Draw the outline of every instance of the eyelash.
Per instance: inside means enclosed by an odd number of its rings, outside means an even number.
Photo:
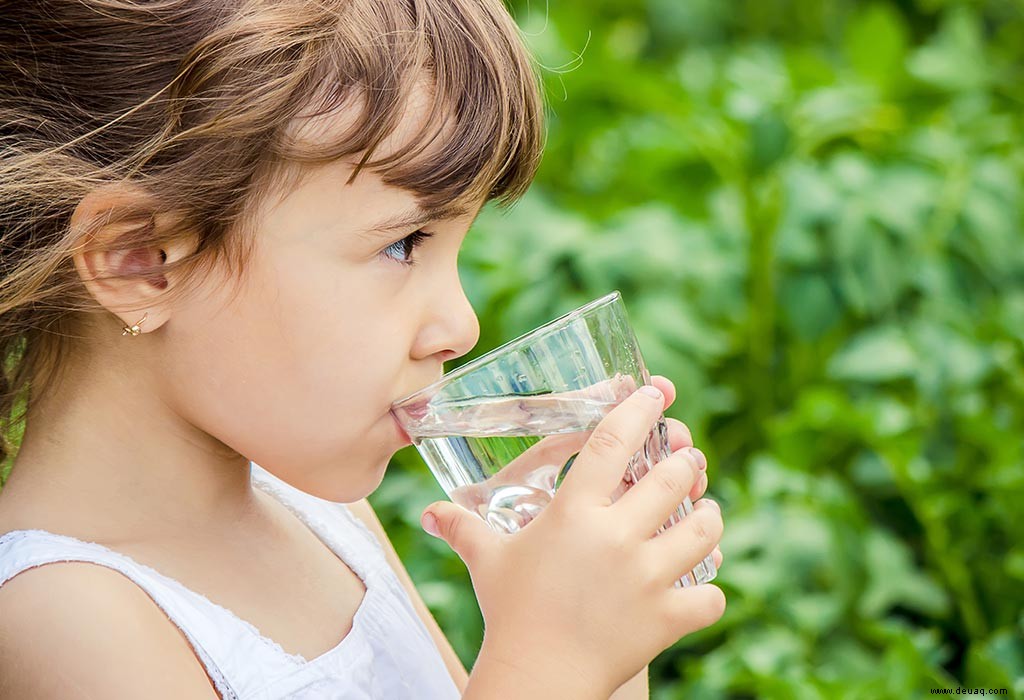
[[[416,264],[416,261],[412,259],[399,259],[386,254],[394,248],[407,244],[411,247],[408,253],[410,256],[421,244],[434,235],[434,234],[418,230],[388,246],[381,254],[398,263],[410,267]]]

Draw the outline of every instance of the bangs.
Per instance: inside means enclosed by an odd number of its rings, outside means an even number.
[[[353,178],[365,167],[378,173],[385,183],[416,193],[422,207],[430,209],[454,203],[495,199],[509,205],[526,191],[536,171],[543,148],[543,104],[535,68],[517,26],[499,0],[408,0],[404,2],[346,3],[335,15],[331,33],[308,46],[313,57],[303,83],[306,95],[318,96],[299,117],[300,124],[313,125],[316,118],[346,113],[344,129],[324,129],[330,136],[315,143],[283,131],[275,141],[272,157],[288,162],[324,162],[359,154]],[[406,127],[411,116],[414,122],[412,129]]]

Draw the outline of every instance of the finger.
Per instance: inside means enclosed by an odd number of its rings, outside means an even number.
[[[689,499],[693,502],[702,497],[706,491],[708,484],[708,479],[706,473],[700,473],[689,494]]]
[[[720,569],[724,558],[719,546],[716,546],[712,552],[712,556],[716,569]]]
[[[655,389],[656,397],[647,392],[653,387],[641,387],[611,410],[596,426],[565,477],[559,490],[563,497],[586,499],[607,504],[611,502],[610,495],[620,484],[629,461],[637,451],[641,450],[661,413],[664,399],[663,393]]]
[[[693,441],[691,433],[687,425],[676,419],[666,417],[665,421],[668,431],[669,449],[673,452],[680,449],[693,446]]]
[[[661,375],[651,375],[651,383],[665,394],[665,403],[662,410],[672,405],[676,398],[676,390],[674,384],[667,378]]]
[[[580,451],[589,436],[589,432],[582,431],[573,433],[546,436],[519,455],[506,465],[487,482],[494,485],[526,483],[527,477],[539,469],[553,466],[556,477],[570,457]]]
[[[509,397],[509,401],[514,401],[518,409],[528,413],[535,410],[548,408],[553,405],[557,407],[568,401],[580,399],[593,399],[614,405],[619,403],[640,388],[632,375],[618,373],[614,376],[576,389],[529,395],[514,395]]]
[[[707,461],[706,457],[702,451],[693,447],[689,447],[688,451],[693,456],[697,463],[700,473],[689,494],[690,500],[695,501],[703,496],[708,485],[708,477],[706,472],[707,466]]]
[[[477,507],[483,504],[488,500],[487,496],[490,492],[489,484],[484,482],[480,483],[475,483],[457,487],[450,492],[449,499],[474,512],[479,512]]]
[[[572,433],[546,436],[510,462],[487,482],[494,485],[525,483],[527,476],[540,468],[552,465],[557,466],[559,474],[569,458],[578,453],[590,435],[591,430]],[[624,389],[636,390],[633,378],[627,375],[606,380],[572,392],[564,392],[556,395],[563,397],[576,395],[594,398],[611,391],[621,399],[629,395],[622,393]],[[683,422],[673,418],[665,418],[670,452],[693,445],[690,429]],[[659,375],[652,375],[652,382],[666,394],[666,408],[675,399],[675,387],[671,381]],[[695,494],[694,499],[699,498],[701,494]],[[705,459],[701,453],[700,459]]]
[[[624,526],[646,539],[662,526],[679,507],[693,487],[700,472],[696,461],[687,448],[683,449],[658,462],[615,502]]]
[[[670,527],[645,543],[646,547],[651,551],[656,562],[655,567],[666,581],[676,580],[691,570],[714,550],[721,538],[724,526],[720,511],[715,503],[703,498],[695,504],[692,512]]]
[[[694,586],[679,588],[674,587],[668,593],[670,602],[667,617],[675,633],[682,637],[714,624],[723,616],[726,608],[726,599],[722,590],[711,582]]]
[[[428,506],[421,517],[421,524],[428,533],[445,541],[459,556],[471,570],[475,569],[475,564],[495,550],[495,533],[485,520],[467,509],[449,501],[441,501]]]
[[[579,389],[567,391],[496,396],[483,403],[476,396],[444,399],[436,396],[429,400],[421,399],[394,409],[396,416],[410,435],[426,436],[451,435],[453,430],[491,431],[504,429],[510,421],[516,423],[543,420],[544,427],[550,431],[578,429],[580,416],[573,411],[564,410],[567,401],[584,398],[593,399],[600,403],[615,406],[638,389],[634,376],[618,373],[614,376]]]

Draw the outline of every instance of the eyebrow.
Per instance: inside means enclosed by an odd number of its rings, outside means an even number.
[[[414,209],[376,223],[369,228],[360,232],[364,237],[375,238],[392,233],[399,230],[415,228],[434,221],[457,218],[468,213],[468,209],[458,206],[446,205],[425,210],[419,209]]]

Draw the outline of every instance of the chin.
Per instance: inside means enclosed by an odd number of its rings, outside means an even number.
[[[360,456],[339,460],[339,464],[344,465],[331,473],[332,478],[330,483],[319,483],[315,491],[309,491],[314,495],[325,500],[344,503],[352,503],[368,496],[380,487],[392,458],[404,445],[381,441],[371,450],[360,450]]]
[[[365,498],[379,487],[381,483],[389,461],[384,459],[383,464],[361,469],[351,469],[355,462],[348,461],[349,469],[341,468],[332,473],[329,480],[306,481],[292,485],[311,495],[324,500],[339,503],[352,503]]]
[[[352,478],[345,486],[345,499],[340,502],[350,503],[367,497],[379,488],[383,480],[391,458],[385,458],[373,468],[359,472],[360,479]]]
[[[390,457],[384,459],[378,464],[376,469],[372,472],[373,476],[372,483],[367,493],[371,493],[377,489],[381,484],[383,480],[390,462]]]

